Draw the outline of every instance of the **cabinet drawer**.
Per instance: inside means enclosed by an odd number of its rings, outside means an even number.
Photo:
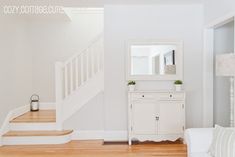
[[[155,97],[155,95],[154,94],[146,93],[134,93],[136,94],[132,94],[132,99],[154,99]]]
[[[182,93],[163,93],[159,95],[160,100],[184,100],[184,94]]]

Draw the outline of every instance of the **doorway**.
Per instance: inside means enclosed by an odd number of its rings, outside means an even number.
[[[205,27],[204,32],[204,36],[203,71],[203,89],[204,87],[203,96],[203,127],[212,127],[216,124],[223,126],[229,126],[230,114],[230,85],[229,78],[216,76],[215,73],[215,56],[219,54],[234,53],[235,44],[234,37],[234,19],[235,15],[233,13],[229,16],[222,17],[215,21]]]
[[[214,78],[213,85],[214,83],[213,98],[214,105],[213,110],[213,125],[217,124],[221,126],[228,127],[230,126],[230,77],[226,77],[216,76],[215,60],[216,56],[217,55],[229,53],[233,53],[234,51],[234,21],[225,24],[218,27],[214,29],[214,68],[213,66],[214,75],[213,80]]]

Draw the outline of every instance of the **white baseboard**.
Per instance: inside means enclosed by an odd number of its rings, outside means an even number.
[[[128,141],[128,132],[126,131],[105,131],[104,134],[104,141]]]
[[[103,139],[103,137],[104,131],[100,130],[88,131],[81,131],[75,130],[77,131],[73,131],[72,138],[72,140],[96,140]]]
[[[56,108],[56,103],[54,102],[40,102],[39,106],[40,110],[55,110]]]
[[[127,131],[105,131],[101,130],[87,131],[82,131],[76,130],[73,132],[72,139],[73,140],[96,140],[100,139],[106,141],[126,141],[128,140]]]

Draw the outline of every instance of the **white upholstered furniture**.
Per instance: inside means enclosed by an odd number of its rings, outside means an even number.
[[[196,128],[194,129],[187,129],[185,132],[185,141],[187,145],[188,157],[210,157],[210,155],[208,153],[208,151],[211,145],[213,137],[213,128]]]
[[[128,93],[128,97],[129,103],[128,107],[129,129],[129,143],[131,146],[131,142],[134,138],[140,141],[158,141],[169,140],[174,141],[179,138],[183,138],[184,131],[185,125],[185,92],[165,91],[134,91]]]

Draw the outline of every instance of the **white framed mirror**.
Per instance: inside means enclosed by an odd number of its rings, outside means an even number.
[[[183,41],[170,41],[172,40],[166,41],[156,40],[152,41],[147,40],[143,41],[128,41],[127,67],[126,66],[127,72],[127,80],[183,80]]]

